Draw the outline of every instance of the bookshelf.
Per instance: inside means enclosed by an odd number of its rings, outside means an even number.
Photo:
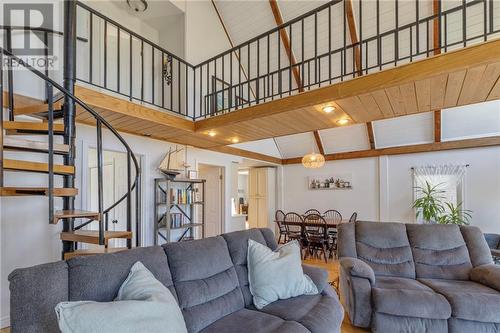
[[[175,242],[205,237],[205,179],[176,179],[170,180],[163,178],[157,178],[155,181],[155,187],[154,200],[155,204],[154,219],[154,245]]]

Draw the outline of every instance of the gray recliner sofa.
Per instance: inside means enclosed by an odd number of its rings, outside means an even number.
[[[105,302],[112,301],[133,264],[139,260],[171,291],[178,301],[189,332],[217,333],[250,332],[301,333],[303,332],[332,333],[339,332],[344,313],[336,294],[327,281],[327,271],[304,265],[304,272],[310,276],[321,292],[317,295],[303,296],[277,301],[260,310],[254,309],[248,283],[246,262],[248,238],[252,239],[273,249],[277,247],[274,235],[269,229],[251,229],[200,240],[177,243],[153,247],[138,248],[119,253],[76,258],[13,271],[9,276],[11,296],[11,324],[13,333],[48,332],[59,332],[54,307],[61,301],[91,300]]]
[[[486,240],[490,248],[491,253],[494,260],[496,262],[500,263],[500,234],[487,233],[485,234],[484,235]]]
[[[493,264],[489,248],[481,231],[477,227],[435,224],[431,225],[374,222],[356,222],[341,225],[338,232],[338,247],[340,262],[340,292],[341,300],[352,323],[356,326],[370,328],[375,332],[391,333],[446,332],[480,333],[500,332],[500,266]]]

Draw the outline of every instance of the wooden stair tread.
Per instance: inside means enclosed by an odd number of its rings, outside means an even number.
[[[39,172],[48,173],[48,163],[27,161],[7,159],[3,160],[3,166],[5,170],[21,171],[34,172]],[[70,166],[64,165],[54,164],[54,173],[61,175],[72,175],[76,172],[74,166]]]
[[[65,253],[64,256],[64,260],[66,260],[79,256],[97,255],[102,254],[116,253],[128,250],[128,247],[108,248],[103,247],[99,247],[97,248],[83,249],[79,249],[74,251]]]
[[[40,103],[42,104],[37,104],[21,107],[15,107],[14,110],[14,114],[17,115],[33,115],[38,113],[47,112],[48,110],[48,104],[46,103]],[[53,103],[54,110],[61,108],[62,104],[63,104],[62,101],[57,101]]]
[[[77,230],[79,231],[67,232],[60,232],[60,239],[64,241],[82,242],[84,243],[99,244],[99,231],[89,230]],[[105,244],[107,244],[110,239],[114,239],[118,238],[125,239],[132,239],[132,232],[126,231],[105,231],[104,234]]]
[[[23,150],[44,152],[48,152],[48,142],[42,142],[22,139],[5,136],[3,142],[4,149],[15,150]],[[60,154],[69,152],[69,145],[61,144],[54,144],[54,152]]]
[[[82,210],[59,210],[54,213],[54,218],[52,222],[52,224],[57,224],[61,219],[70,218],[87,218],[92,219],[99,220],[99,212],[88,211]]]
[[[37,195],[48,196],[48,187],[0,187],[0,196],[24,196]],[[65,197],[76,196],[78,193],[78,189],[74,188],[54,188],[53,191],[54,196],[59,197]]]
[[[6,130],[8,134],[13,134],[25,132],[36,133],[48,133],[48,123],[44,122],[39,122],[17,121],[4,121],[3,126],[4,130]],[[64,124],[60,123],[54,123],[53,125],[54,133],[58,133],[60,134],[64,132]]]

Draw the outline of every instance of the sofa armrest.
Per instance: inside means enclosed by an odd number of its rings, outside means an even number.
[[[322,292],[327,284],[328,286],[328,272],[325,270],[317,267],[306,265],[302,265],[303,271],[307,276],[309,276],[316,286],[318,290],[319,293],[323,293]]]
[[[361,260],[356,258],[348,257],[344,257],[340,259],[340,264],[346,273],[352,276],[367,279],[372,287],[375,283],[375,275],[373,269],[367,264]]]
[[[500,292],[500,265],[490,264],[481,265],[476,267],[471,270],[470,276],[471,280],[482,284],[492,288]]]

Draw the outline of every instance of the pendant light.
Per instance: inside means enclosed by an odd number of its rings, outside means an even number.
[[[302,159],[302,165],[306,168],[314,169],[321,168],[325,163],[325,158],[322,154],[318,153],[315,153],[314,148],[314,143],[313,146],[312,153],[305,155]]]

